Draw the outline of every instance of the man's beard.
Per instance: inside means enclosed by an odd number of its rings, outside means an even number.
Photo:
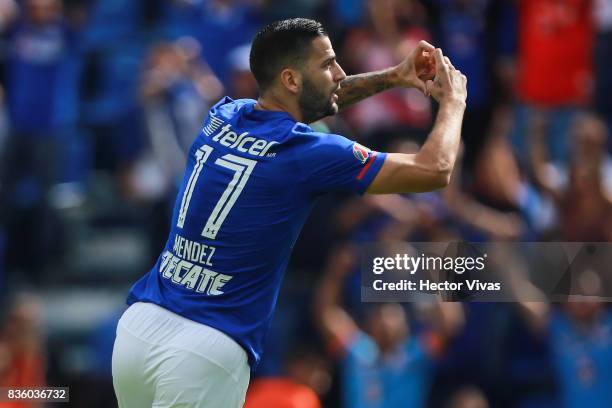
[[[337,105],[334,105],[331,99],[331,95],[326,95],[317,88],[314,83],[307,78],[304,77],[302,91],[297,99],[302,116],[302,121],[305,123],[311,123],[327,116],[336,114],[338,110]]]

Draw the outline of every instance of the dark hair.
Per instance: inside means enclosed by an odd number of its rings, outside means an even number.
[[[250,53],[250,68],[258,84],[261,93],[270,86],[279,72],[286,67],[299,65],[308,55],[311,41],[315,38],[321,36],[328,36],[321,23],[314,20],[302,18],[293,18],[272,23],[266,26],[257,33],[253,41]]]

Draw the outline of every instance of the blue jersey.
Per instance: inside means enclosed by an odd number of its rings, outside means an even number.
[[[344,406],[354,408],[377,408],[412,407],[417,408],[425,406],[433,369],[433,359],[429,354],[426,346],[419,340],[413,337],[407,339],[387,356],[383,356],[375,342],[365,332],[359,332],[349,348],[342,365],[344,389]]]
[[[65,127],[75,126],[77,120],[80,65],[76,52],[75,35],[60,23],[37,27],[19,24],[10,35],[11,52],[7,62],[7,111],[13,130],[29,134],[49,134]]]
[[[315,132],[307,125],[297,122],[286,112],[256,110],[254,100],[233,100],[226,97],[211,109],[201,132],[190,149],[185,175],[176,200],[168,242],[154,267],[132,287],[128,299],[128,305],[138,301],[152,302],[187,318],[215,328],[229,335],[248,352],[251,365],[255,366],[260,360],[264,337],[270,323],[284,272],[292,249],[314,201],[320,195],[331,191],[364,192],[380,169],[386,154],[373,152],[341,136]]]
[[[557,371],[557,378],[559,382],[562,406],[568,408],[579,407],[602,408],[612,406],[612,313],[608,311],[603,312],[597,319],[589,331],[582,331],[578,328],[576,323],[571,321],[568,316],[558,311],[554,311],[551,317],[549,333],[549,341],[552,347],[554,363]]]

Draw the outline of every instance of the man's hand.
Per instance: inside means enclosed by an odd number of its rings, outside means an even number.
[[[434,57],[434,46],[425,41],[420,41],[417,47],[399,64],[393,68],[397,76],[398,86],[407,87],[413,87],[418,89],[428,96],[428,90],[426,86],[426,81],[434,79],[436,71],[436,65]]]
[[[461,132],[461,126],[466,105],[467,91],[467,78],[459,71],[454,68],[449,59],[444,57],[440,49],[436,49],[433,53],[436,73],[434,79],[426,81],[425,93],[430,94],[440,105],[433,128],[427,140],[417,154],[389,153],[380,171],[368,188],[368,193],[380,194],[430,191],[448,185],[458,152]]]
[[[430,87],[426,86],[435,77],[437,70],[437,64],[434,54],[435,48],[425,41],[420,41],[417,47],[398,65],[378,71],[365,73],[349,76],[343,80],[337,93],[339,110],[343,110],[352,105],[371,96],[395,87],[415,87],[429,97]]]
[[[438,103],[455,102],[465,105],[467,96],[467,78],[458,69],[457,71],[448,58],[443,55],[441,49],[435,49],[433,55],[435,62],[435,77],[431,80],[427,80],[425,93],[430,94]]]

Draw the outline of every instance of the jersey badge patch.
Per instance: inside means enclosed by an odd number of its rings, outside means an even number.
[[[353,153],[356,159],[360,161],[363,165],[367,161],[370,156],[371,151],[367,148],[360,144],[356,142],[353,145]]]

